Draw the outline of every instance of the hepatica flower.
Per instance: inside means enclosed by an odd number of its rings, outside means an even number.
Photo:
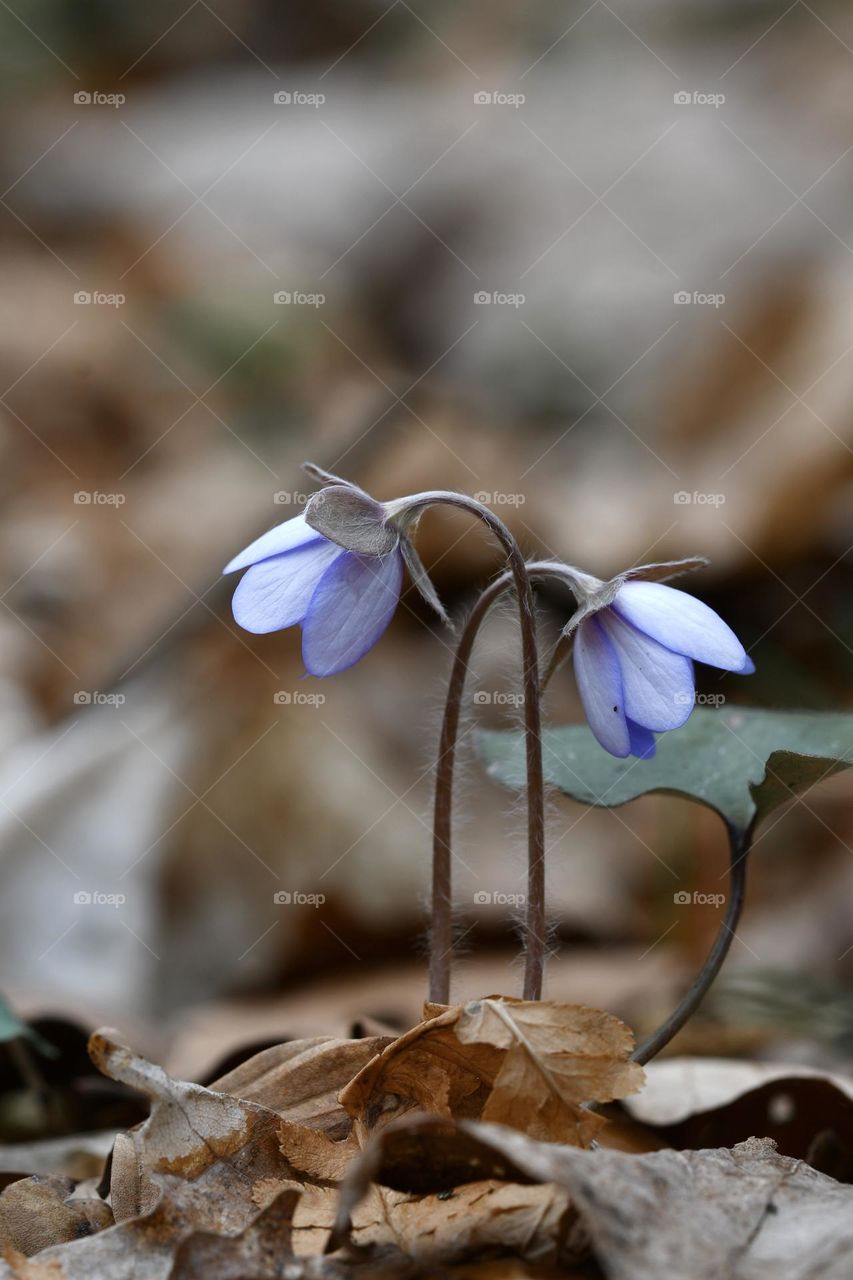
[[[677,564],[645,566],[605,583],[571,568],[566,571],[580,606],[563,633],[558,650],[574,635],[574,666],[579,692],[591,729],[601,745],[614,756],[649,758],[655,754],[655,734],[678,728],[686,722],[695,704],[694,660],[735,673],[750,674],[755,668],[735,634],[711,608],[687,593],[656,580],[699,565],[703,561],[684,561]]]
[[[401,595],[405,563],[416,587],[443,618],[447,618],[409,537],[409,532],[418,517],[407,518],[406,503],[380,504],[362,490],[312,467],[310,472],[330,485],[310,498],[305,513],[284,522],[255,540],[226,566],[225,573],[247,570],[237,586],[232,602],[233,615],[240,626],[258,635],[302,625],[302,654],[307,672],[315,676],[331,676],[355,664],[374,646],[389,625]]]

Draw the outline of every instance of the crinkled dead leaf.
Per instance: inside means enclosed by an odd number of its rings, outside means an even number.
[[[216,1166],[228,1182],[232,1176],[255,1179],[281,1170],[277,1136],[278,1116],[265,1107],[174,1079],[157,1066],[136,1055],[106,1032],[95,1032],[90,1041],[91,1058],[107,1076],[147,1095],[151,1102],[150,1118],[116,1142],[111,1179],[111,1199],[117,1223],[149,1211],[158,1198],[157,1175],[168,1174],[191,1180]],[[222,1212],[228,1213],[230,1206],[223,1201]]]
[[[294,1123],[322,1131],[334,1138],[344,1138],[351,1128],[351,1120],[338,1100],[338,1093],[384,1048],[392,1042],[392,1037],[369,1036],[359,1039],[324,1037],[291,1041],[264,1050],[211,1084],[211,1090],[261,1105]]]
[[[393,1239],[420,1263],[437,1266],[455,1264],[501,1252],[541,1263],[552,1263],[566,1256],[575,1218],[566,1192],[553,1186],[531,1185],[522,1173],[515,1182],[516,1169],[491,1145],[480,1142],[474,1129],[464,1130],[452,1121],[413,1112],[378,1130],[351,1166],[335,1204],[334,1225],[327,1248],[330,1253],[354,1243],[361,1246],[385,1242],[390,1229]],[[405,1184],[423,1188],[424,1194],[414,1194]]]
[[[608,1102],[640,1090],[644,1079],[643,1068],[629,1059],[635,1044],[630,1029],[611,1014],[582,1006],[490,998],[471,1002],[462,1009],[454,1031],[463,1044],[489,1043],[507,1051],[482,1114],[482,1120],[507,1124],[541,1140],[587,1147],[605,1120],[580,1104],[591,1101]]]
[[[603,1121],[581,1103],[608,1101],[639,1089],[643,1079],[642,1068],[629,1060],[634,1040],[628,1028],[611,1014],[578,1006],[490,997],[461,1006],[426,1006],[426,1020],[384,1049],[341,1094],[341,1102],[354,1119],[359,1140],[409,1111],[426,1111],[449,1116],[504,1122],[542,1139],[587,1146]]]
[[[355,1122],[356,1131],[361,1139],[408,1111],[429,1111],[442,1115],[479,1116],[492,1089],[505,1052],[488,1044],[463,1045],[454,1031],[461,1009],[450,1007],[441,1010],[391,1043],[358,1073],[340,1095],[340,1101]]]
[[[375,1135],[343,1184],[338,1218],[331,1243],[338,1247],[350,1237],[351,1217],[374,1184],[383,1180],[384,1151],[396,1143],[403,1128],[418,1132],[425,1142],[431,1134],[436,1143],[454,1143],[461,1133],[471,1140],[472,1172],[500,1165],[509,1179],[549,1183],[567,1192],[581,1222],[563,1242],[559,1263],[576,1261],[585,1242],[609,1280],[777,1280],[847,1280],[853,1239],[853,1189],[777,1153],[771,1141],[752,1139],[730,1149],[682,1152],[660,1151],[642,1155],[537,1142],[504,1126],[467,1121],[447,1122],[431,1116],[409,1116]]]
[[[224,1240],[221,1235],[202,1232],[192,1233],[178,1247],[168,1280],[242,1280],[249,1275],[255,1280],[273,1280],[286,1274],[298,1280],[299,1271],[295,1270],[291,1244],[293,1215],[300,1194],[294,1190],[285,1190],[239,1235]]]
[[[7,1187],[0,1196],[0,1247],[9,1246],[29,1257],[52,1244],[84,1238],[112,1225],[114,1217],[109,1206],[94,1194],[94,1190],[78,1185],[71,1178],[38,1175],[15,1182]]]

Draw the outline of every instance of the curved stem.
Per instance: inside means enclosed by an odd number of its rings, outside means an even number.
[[[515,574],[511,571],[498,577],[482,592],[466,622],[459,640],[449,682],[440,736],[434,807],[432,937],[430,965],[430,999],[437,1003],[448,1003],[452,941],[451,900],[452,815],[455,760],[464,690],[474,644],[481,626],[493,604],[513,585]],[[529,868],[526,962],[524,990],[526,998],[539,999],[544,962],[545,915],[544,902],[544,786],[542,782],[538,674],[536,735],[539,748],[535,774],[540,790],[532,797],[528,791],[528,810],[535,801],[541,815],[542,844],[537,847],[536,857],[531,856]],[[553,565],[544,562],[525,566],[528,582],[552,571]],[[528,749],[528,789],[531,775]]]
[[[430,962],[430,1001],[446,1004],[449,999],[451,957],[453,944],[451,909],[452,814],[455,761],[463,696],[470,658],[478,631],[491,606],[512,583],[512,575],[506,574],[488,586],[479,598],[463,629],[455,655],[448,687],[440,735],[434,802],[431,947]]]
[[[478,599],[463,629],[454,659],[442,724],[437,771],[434,814],[433,939],[443,938],[442,948],[434,947],[431,960],[431,991],[444,993],[431,998],[447,1003],[452,942],[450,910],[452,810],[455,757],[465,684],[470,659],[478,632],[491,608],[513,582],[512,574],[506,573],[489,584]],[[633,1058],[643,1065],[658,1054],[674,1037],[698,1008],[718,974],[731,946],[744,904],[748,855],[752,840],[752,828],[742,835],[727,825],[730,850],[729,896],[726,912],[711,950],[698,976],[671,1014],[635,1051]],[[527,570],[530,580],[554,577],[573,584],[561,565],[550,562],[528,563]]]
[[[419,494],[404,500],[409,520],[422,508],[438,504],[450,505],[478,516],[505,550],[518,604],[522,649],[522,676],[526,753],[528,832],[528,875],[524,999],[539,999],[541,992],[545,950],[544,817],[539,669],[532,586],[524,556],[510,530],[488,507],[464,495],[442,491]],[[436,807],[440,812],[445,834],[434,839],[433,898],[433,926],[430,968],[430,999],[437,1003],[449,1002],[450,959],[452,948],[450,839],[449,834],[451,791],[442,796],[442,786],[437,784]],[[455,662],[450,686],[457,692],[456,727],[466,667]],[[456,741],[456,728],[450,733],[442,732],[442,753],[449,748],[451,757],[450,771],[443,776],[452,780],[453,749]],[[468,657],[476,630],[469,640]]]
[[[671,1014],[634,1052],[633,1059],[641,1064],[645,1064],[659,1053],[674,1037],[698,1008],[719,972],[731,946],[744,903],[748,854],[751,845],[752,829],[741,836],[732,828],[727,826],[730,848],[729,898],[726,912],[710,952],[700,973]]]

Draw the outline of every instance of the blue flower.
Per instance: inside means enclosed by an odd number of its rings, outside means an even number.
[[[740,674],[750,674],[755,668],[735,634],[711,608],[688,594],[659,582],[625,576],[605,585],[585,575],[576,575],[575,586],[580,585],[583,603],[564,634],[574,633],[574,666],[580,695],[589,724],[599,743],[614,756],[649,758],[655,754],[655,733],[676,729],[686,722],[695,704],[693,660]]]
[[[225,573],[248,569],[236,588],[232,603],[234,619],[246,630],[260,635],[302,624],[302,654],[307,672],[314,676],[331,676],[355,664],[374,646],[389,625],[401,595],[404,562],[399,537],[394,537],[392,547],[380,555],[359,553],[332,542],[307,524],[304,514],[287,521],[258,538],[226,566]]]
[[[445,622],[450,621],[411,540],[424,506],[437,495],[425,494],[381,504],[357,486],[306,462],[305,469],[325,486],[309,499],[304,514],[287,521],[258,538],[226,566],[225,573],[248,569],[236,590],[231,605],[236,622],[251,633],[263,634],[302,624],[302,655],[308,673],[318,677],[333,675],[355,664],[374,646],[388,626],[401,596],[404,564],[417,591]]]

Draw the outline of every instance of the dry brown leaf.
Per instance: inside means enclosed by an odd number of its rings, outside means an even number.
[[[461,1010],[450,1007],[421,1023],[383,1049],[341,1092],[340,1101],[353,1120],[360,1140],[409,1111],[424,1110],[447,1116],[479,1116],[491,1090],[504,1056],[504,1051],[487,1044],[462,1045],[454,1031]]]
[[[266,1049],[210,1084],[211,1090],[264,1106],[290,1121],[326,1132],[333,1137],[343,1137],[350,1131],[351,1121],[338,1101],[338,1093],[391,1041],[390,1037],[371,1036],[360,1039],[343,1039],[324,1037],[292,1041]]]
[[[376,1134],[344,1182],[332,1243],[340,1247],[350,1238],[361,1202],[374,1184],[387,1182],[386,1162],[397,1180],[399,1148],[414,1140],[433,1147],[434,1161],[443,1145],[454,1162],[462,1139],[468,1140],[469,1174],[499,1167],[506,1179],[552,1183],[567,1193],[580,1218],[579,1228],[567,1237],[560,1262],[577,1260],[585,1238],[609,1280],[742,1280],[848,1280],[853,1237],[853,1189],[777,1153],[771,1142],[753,1139],[734,1148],[693,1152],[660,1151],[642,1155],[537,1142],[505,1126],[411,1115]]]
[[[220,1280],[243,1280],[248,1275],[255,1280],[273,1280],[286,1275],[297,1280],[299,1272],[295,1270],[291,1246],[293,1215],[300,1194],[293,1190],[285,1190],[238,1236],[226,1239],[216,1234],[199,1232],[188,1237],[177,1248],[169,1280]]]
[[[152,1106],[149,1118],[117,1142],[111,1177],[111,1196],[117,1223],[149,1211],[158,1199],[158,1175],[169,1174],[192,1180],[216,1165],[221,1172],[252,1180],[284,1171],[278,1147],[278,1116],[267,1108],[184,1082],[175,1081],[160,1068],[133,1054],[106,1032],[95,1032],[90,1041],[90,1055],[105,1075],[149,1096]]]
[[[528,1186],[490,1181],[469,1183],[448,1194],[417,1197],[373,1187],[355,1214],[352,1238],[356,1246],[394,1244],[419,1263],[441,1266],[477,1259],[497,1250],[542,1263],[554,1262],[562,1249],[572,1215],[567,1192],[549,1185]]]
[[[627,1025],[608,1013],[582,1006],[488,998],[470,1003],[462,1009],[454,1031],[462,1043],[490,1043],[507,1051],[481,1118],[517,1128],[540,1140],[564,1142],[586,1147],[606,1121],[580,1104],[587,1101],[608,1102],[639,1090],[644,1080],[643,1068],[629,1059],[635,1043]]]
[[[339,1182],[343,1177],[352,1159],[359,1154],[361,1147],[355,1134],[351,1134],[342,1141],[334,1141],[321,1131],[283,1121],[279,1127],[280,1148],[283,1156],[298,1173],[314,1181],[329,1182]]]
[[[629,1059],[634,1040],[628,1028],[612,1015],[581,1006],[522,1001],[496,996],[457,1006],[425,1006],[427,1020],[387,1047],[341,1093],[341,1101],[355,1121],[359,1139],[411,1111],[424,1110],[445,1116],[491,1120],[512,1125],[540,1139],[587,1145],[604,1121],[580,1103],[613,1100],[641,1087],[643,1070]]]
[[[37,1261],[53,1279],[76,1280],[100,1275],[111,1280],[166,1280],[175,1249],[188,1234],[200,1232],[218,1236],[237,1236],[259,1215],[254,1188],[292,1173],[279,1149],[279,1116],[266,1107],[175,1080],[113,1039],[109,1033],[99,1032],[90,1040],[91,1057],[106,1075],[146,1094],[151,1100],[151,1117],[128,1134],[119,1136],[114,1153],[110,1193],[118,1225],[92,1238],[85,1252],[65,1244],[43,1251]],[[19,1263],[14,1273],[31,1280],[42,1273],[22,1271]]]
[[[29,1257],[48,1246],[86,1237],[113,1224],[113,1215],[108,1204],[93,1195],[83,1195],[73,1180],[64,1177],[36,1175],[16,1182],[5,1189],[0,1197],[0,1246],[9,1246]]]

